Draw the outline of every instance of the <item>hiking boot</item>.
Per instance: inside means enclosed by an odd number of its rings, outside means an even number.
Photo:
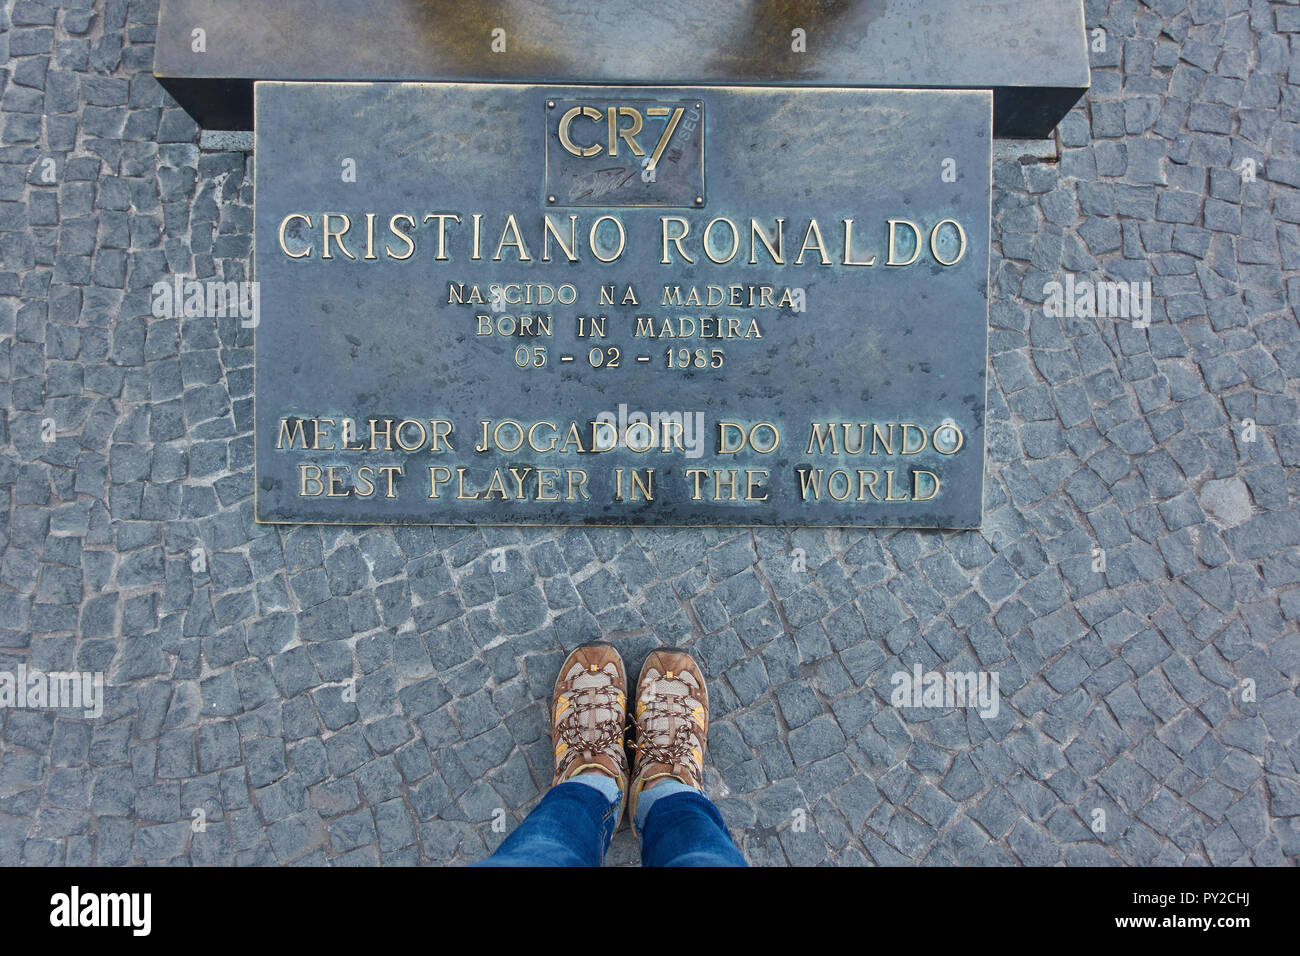
[[[553,786],[582,773],[597,772],[616,780],[621,791],[626,792],[628,781],[627,757],[625,749],[626,711],[626,672],[620,654],[609,644],[581,645],[568,655],[562,666],[553,691],[552,734],[555,761]]]
[[[707,689],[699,667],[686,651],[671,648],[655,651],[646,660],[637,684],[633,744],[635,757],[630,797],[629,816],[635,818],[638,795],[655,782],[669,778],[702,790],[703,764],[709,718]]]

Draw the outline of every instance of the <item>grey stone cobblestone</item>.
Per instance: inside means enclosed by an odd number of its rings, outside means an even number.
[[[0,388],[7,413],[0,422],[0,667],[104,671],[107,703],[100,718],[0,708],[0,864],[377,865],[468,862],[489,853],[540,798],[551,778],[546,698],[564,652],[595,637],[615,642],[633,670],[654,646],[679,644],[695,652],[710,681],[714,721],[706,786],[752,864],[1294,865],[1300,857],[1300,329],[1300,7],[1266,0],[1088,0],[1093,89],[1058,128],[1059,163],[1044,148],[999,150],[995,171],[985,523],[981,531],[271,527],[252,521],[252,333],[233,319],[151,317],[149,287],[160,278],[250,279],[252,156],[199,148],[199,131],[151,77],[156,0],[20,0],[0,10]],[[1152,326],[1044,314],[1045,284],[1066,274],[1152,282]],[[893,674],[922,670],[997,672],[1000,713],[892,706]],[[609,863],[636,863],[638,847],[626,828],[616,836]]]

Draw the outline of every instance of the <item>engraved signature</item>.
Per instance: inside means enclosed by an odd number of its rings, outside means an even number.
[[[577,177],[570,191],[570,200],[595,199],[617,190],[638,176],[638,170],[620,166],[603,168]]]

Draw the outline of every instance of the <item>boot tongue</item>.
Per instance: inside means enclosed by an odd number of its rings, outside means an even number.
[[[689,695],[691,690],[685,682],[676,678],[670,679],[660,678],[655,681],[654,689],[657,694],[679,698],[684,698]]]
[[[585,695],[587,707],[584,720],[586,732],[584,739],[585,746],[583,750],[583,763],[591,763],[595,755],[590,745],[597,732],[597,718],[596,714],[597,690],[595,686],[588,686],[585,690]]]

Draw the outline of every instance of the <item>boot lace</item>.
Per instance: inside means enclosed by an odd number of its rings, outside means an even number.
[[[651,694],[638,725],[638,739],[629,745],[647,762],[675,765],[694,762],[692,750],[697,746],[693,720],[683,697],[661,693]],[[669,729],[653,730],[650,726],[651,720],[669,719]]]
[[[570,754],[582,753],[588,756],[609,749],[616,744],[623,745],[624,726],[615,716],[617,712],[617,696],[610,688],[594,689],[573,693],[568,711],[562,716],[559,726],[558,739],[568,745]],[[595,713],[603,708],[611,715],[599,721],[595,720]]]

